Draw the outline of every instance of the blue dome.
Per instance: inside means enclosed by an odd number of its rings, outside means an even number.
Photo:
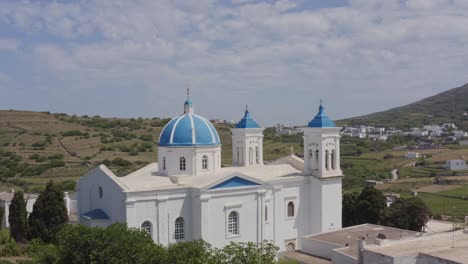
[[[237,123],[236,128],[260,128],[260,127],[256,121],[252,118],[248,110],[246,110],[245,113],[244,117]]]
[[[312,120],[308,123],[308,127],[317,127],[321,128],[326,127],[335,127],[335,123],[331,120],[329,118],[325,113],[324,107],[320,103],[319,111],[317,115],[315,116],[313,120]]]
[[[159,146],[207,146],[220,145],[219,135],[213,125],[207,119],[192,113],[186,113],[184,114],[172,119],[162,130],[159,140]]]
[[[188,105],[191,106],[192,104],[192,100],[191,99],[187,99],[184,104],[184,105]]]

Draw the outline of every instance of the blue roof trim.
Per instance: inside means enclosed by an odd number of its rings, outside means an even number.
[[[110,220],[110,218],[108,216],[103,210],[99,209],[94,209],[94,210],[87,212],[81,215],[83,217],[88,219],[97,220]]]
[[[236,128],[260,128],[259,124],[256,122],[250,114],[248,110],[246,110],[245,113],[244,117],[237,123]]]
[[[230,188],[243,187],[260,185],[260,184],[244,179],[238,176],[235,176],[231,178],[214,186],[210,188],[209,189],[209,190],[226,188]]]
[[[330,119],[329,118],[325,113],[324,107],[321,105],[320,105],[318,114],[315,116],[313,120],[312,120],[308,123],[308,127],[317,127],[321,128],[326,127],[336,127],[335,123]]]

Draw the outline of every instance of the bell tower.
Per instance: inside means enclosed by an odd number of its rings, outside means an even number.
[[[342,172],[340,168],[340,127],[336,127],[334,122],[327,117],[326,112],[321,101],[318,113],[304,130],[304,167],[303,174],[310,176],[310,184],[309,199],[311,200],[309,233],[315,233],[326,232],[340,229],[342,224]]]
[[[245,114],[243,118],[237,123],[236,127],[231,129],[232,135],[232,162],[234,166],[242,166],[263,165],[263,132],[264,128],[260,127],[258,123],[253,119],[248,110],[248,106],[246,106]]]
[[[340,168],[340,127],[336,127],[334,122],[328,118],[321,102],[318,113],[313,120],[309,122],[308,127],[304,129],[304,174],[314,176],[318,178],[341,176],[342,172]]]

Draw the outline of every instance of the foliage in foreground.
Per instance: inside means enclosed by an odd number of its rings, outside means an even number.
[[[33,238],[38,238],[46,242],[50,242],[55,239],[55,235],[61,227],[68,222],[68,214],[63,197],[63,191],[61,185],[55,184],[51,180],[46,186],[45,190],[41,192],[33,206],[33,210],[29,217],[30,237]]]
[[[26,202],[22,191],[15,192],[9,208],[9,214],[8,219],[10,226],[11,237],[18,242],[25,242],[29,233],[29,230],[27,218]]]
[[[39,263],[56,264],[93,263],[97,264],[112,263],[118,264],[131,263],[137,264],[141,263],[156,264],[162,263],[185,264],[191,263],[224,264],[232,263],[245,264],[253,263],[258,264],[276,263],[275,258],[278,248],[270,243],[264,243],[258,246],[254,243],[231,243],[222,249],[214,248],[203,240],[176,243],[165,247],[154,243],[150,236],[141,230],[133,228],[127,228],[125,224],[114,224],[105,229],[88,227],[80,225],[65,225],[57,234],[55,244],[48,244],[35,240],[31,241],[29,248],[30,255]]]

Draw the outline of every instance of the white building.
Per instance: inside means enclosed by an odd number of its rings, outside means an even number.
[[[0,207],[4,207],[4,212],[3,217],[1,220],[1,226],[4,228],[9,228],[9,211],[10,205],[14,195],[14,189],[9,192],[0,192]],[[64,194],[64,199],[65,205],[67,209],[69,217],[69,221],[72,222],[74,219],[77,212],[77,201],[72,199],[66,191]],[[26,210],[28,214],[32,212],[35,201],[36,202],[38,195],[36,194],[23,194],[26,201]]]
[[[467,166],[464,160],[447,160],[446,163],[445,168],[448,170],[467,170]]]
[[[323,106],[319,107],[319,112],[304,130],[304,161],[296,157],[271,165],[263,165],[263,130],[250,115],[248,111],[232,132],[233,167],[221,167],[221,145],[217,131],[207,119],[195,114],[191,99],[186,100],[183,114],[171,120],[164,128],[159,139],[158,163],[153,163],[124,177],[118,177],[102,164],[78,181],[78,199],[79,221],[86,225],[104,227],[116,222],[126,222],[128,226],[145,229],[156,242],[164,245],[184,240],[203,239],[217,248],[232,242],[254,242],[271,241],[282,250],[301,248],[301,236],[340,229],[342,200],[341,187],[342,175],[339,156],[340,130],[325,114]]]
[[[419,153],[413,152],[409,152],[405,155],[406,159],[412,159],[424,157],[424,155]]]

